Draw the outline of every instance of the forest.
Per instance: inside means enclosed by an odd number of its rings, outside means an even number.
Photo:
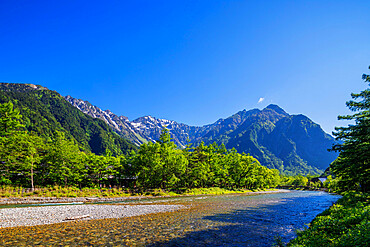
[[[207,145],[201,144],[195,147],[189,143],[185,149],[179,149],[171,139],[168,129],[163,129],[160,139],[156,142],[141,145],[137,151],[132,150],[129,154],[112,155],[112,151],[107,148],[104,155],[98,155],[82,149],[80,145],[72,138],[68,138],[63,132],[56,131],[50,136],[45,137],[26,130],[19,110],[15,108],[12,102],[0,104],[0,168],[1,176],[0,184],[26,187],[31,188],[55,185],[64,186],[74,186],[79,188],[92,187],[132,187],[144,190],[157,188],[169,190],[179,188],[204,188],[209,187],[254,189],[273,188],[279,183],[280,177],[278,171],[264,167],[254,158],[247,154],[238,154],[235,149],[227,150],[223,145],[219,146],[215,144]]]

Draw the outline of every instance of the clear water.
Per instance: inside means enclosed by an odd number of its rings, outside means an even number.
[[[331,206],[340,197],[322,192],[297,191],[287,193],[267,194],[252,196],[248,196],[241,194],[213,196],[203,196],[168,198],[162,198],[151,200],[140,200],[133,203],[154,204],[181,204],[186,205],[187,209],[169,213],[156,214],[120,219],[95,220],[30,227],[21,227],[5,229],[0,229],[1,240],[0,244],[12,246],[23,246],[46,245],[56,246],[60,245],[81,246],[271,246],[274,242],[274,236],[280,236],[286,242],[295,237],[295,230],[305,228],[307,224],[313,220],[315,216]]]

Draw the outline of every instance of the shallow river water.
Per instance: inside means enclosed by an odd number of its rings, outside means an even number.
[[[304,228],[317,215],[332,205],[340,197],[323,192],[293,191],[286,193],[264,194],[252,196],[241,194],[210,196],[199,196],[155,199],[130,202],[130,204],[183,204],[187,208],[174,212],[154,214],[118,219],[112,219],[81,221],[29,227],[17,227],[0,229],[0,245],[13,246],[271,246],[274,242],[274,236],[281,236],[285,243],[295,237],[295,230]]]

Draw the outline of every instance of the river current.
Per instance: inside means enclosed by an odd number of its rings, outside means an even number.
[[[130,202],[122,202],[133,204],[178,204],[185,205],[186,209],[173,212],[155,214],[119,219],[94,220],[28,227],[21,227],[0,229],[1,238],[3,238],[3,244],[11,246],[110,246],[271,246],[274,242],[274,237],[280,236],[285,243],[296,236],[296,230],[304,229],[315,217],[333,204],[340,197],[323,192],[309,191],[292,191],[285,193],[265,194],[250,196],[243,194],[235,194],[212,196],[197,196],[153,199]]]

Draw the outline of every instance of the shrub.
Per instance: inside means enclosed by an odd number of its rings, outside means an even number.
[[[348,192],[331,207],[315,218],[311,224],[309,229],[299,232],[298,233],[298,237],[290,242],[287,246],[370,246],[370,204],[369,206],[370,196],[367,194]]]

